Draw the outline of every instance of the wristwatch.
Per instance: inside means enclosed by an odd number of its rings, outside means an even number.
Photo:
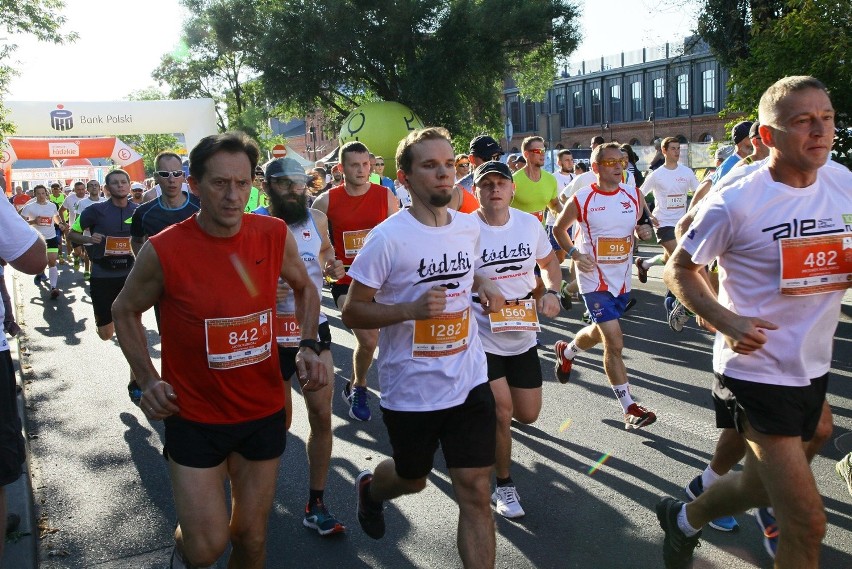
[[[560,296],[560,294],[558,291],[551,289],[546,289],[545,294],[552,294],[558,296]]]
[[[321,351],[320,345],[318,341],[313,339],[302,339],[299,343],[299,348],[308,348],[314,351],[318,355],[320,355]]]

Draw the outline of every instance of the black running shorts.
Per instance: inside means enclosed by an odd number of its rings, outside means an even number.
[[[299,349],[298,347],[286,347],[278,346],[279,362],[282,377],[284,381],[290,381],[296,372],[295,359]],[[329,323],[327,321],[319,324],[318,332],[320,351],[331,350],[332,342]]]
[[[448,468],[476,468],[492,466],[495,461],[496,443],[495,439],[496,427],[495,403],[491,389],[487,382],[472,388],[463,404],[443,410],[419,412],[394,411],[382,408],[383,418],[392,446],[396,472],[401,478],[414,480],[427,476],[432,469],[435,452],[440,444]]]
[[[90,294],[95,316],[95,322],[97,327],[105,326],[113,322],[111,308],[113,303],[122,289],[126,280],[126,276],[114,278],[92,277],[90,281]]]
[[[527,351],[516,355],[508,356],[486,353],[489,382],[504,377],[510,387],[528,389],[541,388],[543,382],[540,362],[536,345]]]

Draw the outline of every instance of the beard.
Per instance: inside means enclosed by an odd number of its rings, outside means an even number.
[[[271,211],[274,216],[284,220],[289,225],[293,225],[302,223],[307,220],[308,216],[307,205],[307,195],[303,194],[284,197],[274,192],[269,192],[269,198],[271,207]]]
[[[452,192],[447,194],[434,194],[429,196],[429,204],[436,207],[443,207],[448,205],[452,199]]]

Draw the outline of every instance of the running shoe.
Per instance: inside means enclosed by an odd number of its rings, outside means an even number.
[[[664,532],[663,555],[666,569],[685,569],[691,566],[694,549],[700,545],[699,539],[701,535],[701,531],[690,537],[685,535],[677,525],[677,518],[684,503],[670,497],[664,497],[656,506],[656,512],[659,523]]]
[[[739,530],[738,521],[732,516],[725,516],[713,520],[709,522],[709,526],[719,531],[730,532],[735,532]],[[704,492],[702,477],[699,473],[685,488],[685,494],[689,497],[690,501],[694,500]]]
[[[581,318],[584,323],[587,324],[591,324],[592,320],[591,321],[591,316],[588,310],[585,310]]]
[[[142,396],[142,391],[136,382],[132,380],[127,387],[129,397],[133,404],[139,407]]]
[[[768,508],[756,508],[754,513],[757,523],[763,533],[763,541],[765,549],[770,556],[775,559],[779,536],[779,532],[774,515],[770,512]]]
[[[850,453],[836,463],[835,469],[839,477],[845,481],[850,494],[852,494],[852,453]]]
[[[368,403],[369,393],[366,387],[356,386],[351,388],[348,400],[350,404],[349,416],[354,419],[365,422],[371,420],[371,412]]]
[[[340,533],[345,531],[345,526],[336,519],[328,510],[322,501],[318,501],[312,505],[306,505],[305,514],[303,521],[304,526],[315,530],[322,536],[330,535]]]
[[[51,299],[55,299],[59,297],[61,293],[61,291],[57,288],[52,288],[50,292],[50,297]]]
[[[554,349],[556,357],[555,374],[560,383],[564,384],[569,381],[574,359],[569,359],[564,356],[564,351],[568,348],[568,343],[562,340],[560,340],[555,343]]]
[[[46,282],[48,279],[46,275],[42,273],[40,274],[36,274],[33,279],[34,284],[38,287],[42,282]]]
[[[644,260],[640,258],[636,258],[635,263],[637,270],[637,276],[640,283],[646,283],[648,275],[648,270],[644,268],[642,264]]]
[[[569,311],[572,307],[572,302],[571,293],[567,289],[568,283],[564,279],[561,283],[559,293],[559,298],[560,304],[564,310]]]
[[[383,537],[385,533],[385,525],[384,514],[382,505],[371,505],[366,495],[367,490],[373,478],[372,472],[365,470],[358,475],[355,482],[357,498],[357,517],[363,531],[370,537],[374,539],[379,539]]]
[[[633,402],[628,408],[627,412],[624,414],[625,430],[633,429],[637,429],[651,425],[656,421],[656,417],[655,413]]]
[[[673,331],[678,333],[682,332],[684,326],[690,317],[687,312],[686,307],[675,298],[671,303],[671,309],[668,314],[668,322],[669,326]],[[666,304],[669,305],[668,298]]]
[[[491,502],[499,515],[511,519],[523,517],[525,513],[519,502],[519,496],[515,486],[497,486],[491,497]]]

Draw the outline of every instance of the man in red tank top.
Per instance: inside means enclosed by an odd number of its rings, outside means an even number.
[[[340,150],[340,161],[344,174],[344,183],[332,188],[317,199],[312,207],[326,213],[336,258],[342,260],[347,271],[371,229],[399,210],[398,200],[390,190],[383,186],[371,183],[368,176],[372,173],[369,149],[362,142],[352,141],[343,145]],[[356,339],[356,348],[353,353],[353,372],[351,380],[344,386],[343,395],[350,407],[349,417],[362,421],[369,421],[371,414],[367,401],[367,376],[378,341],[378,330],[352,329]],[[332,294],[339,309],[343,306],[351,281],[348,275],[332,284]]]
[[[190,153],[190,186],[202,199],[200,212],[152,237],[142,248],[125,287],[112,306],[118,340],[142,391],[140,407],[149,420],[165,420],[165,446],[178,520],[170,568],[205,567],[215,564],[231,542],[232,550],[229,566],[263,568],[267,528],[286,431],[283,393],[273,327],[278,277],[283,278],[294,291],[297,316],[304,338],[316,338],[319,315],[319,296],[300,258],[295,240],[282,220],[264,216],[243,216],[260,150],[245,134],[228,133],[204,138]],[[307,392],[321,389],[329,384],[316,339],[303,339],[296,357],[297,378]],[[158,374],[149,355],[141,315],[158,301],[161,306],[162,374]],[[233,506],[230,514],[222,482],[229,479]],[[203,291],[191,284],[205,278]]]

